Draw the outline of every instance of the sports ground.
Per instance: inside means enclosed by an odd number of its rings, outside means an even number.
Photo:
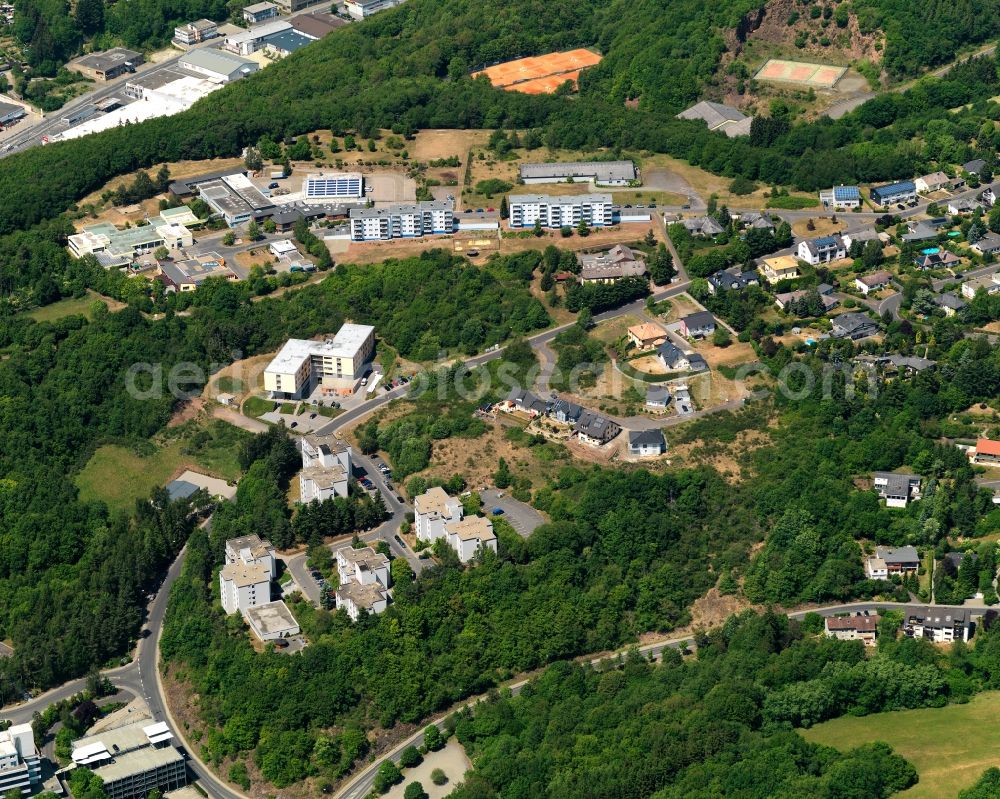
[[[585,49],[577,49],[569,51],[528,57],[494,65],[473,73],[472,78],[483,74],[488,77],[493,86],[510,91],[532,94],[550,93],[567,80],[576,81],[581,71],[600,62],[602,56]]]
[[[826,89],[832,89],[846,72],[848,67],[843,67],[807,62],[800,62],[781,59],[769,59],[755,75],[755,79],[761,80],[796,84],[806,87]]]

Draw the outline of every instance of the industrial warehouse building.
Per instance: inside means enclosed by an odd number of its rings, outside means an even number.
[[[142,53],[119,47],[104,52],[88,54],[68,63],[65,68],[83,75],[93,80],[112,80],[124,74],[134,72],[137,67],[145,62]]]
[[[363,176],[359,173],[311,173],[304,179],[302,189],[302,199],[307,202],[314,201],[323,201],[341,198],[360,198],[364,196]]]
[[[524,184],[538,184],[566,182],[571,179],[575,181],[592,181],[599,184],[612,185],[627,185],[639,177],[633,161],[597,161],[591,162],[556,163],[532,163],[520,165],[519,175]]]
[[[218,49],[196,49],[186,54],[179,59],[178,65],[191,72],[204,76],[208,79],[218,83],[228,83],[242,78],[259,70],[259,66],[256,62],[233,53]]]

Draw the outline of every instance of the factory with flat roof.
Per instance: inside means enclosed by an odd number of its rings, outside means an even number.
[[[335,337],[321,341],[289,339],[264,370],[264,387],[274,398],[299,399],[308,397],[317,386],[340,393],[352,393],[358,380],[366,373],[375,351],[374,327],[366,325],[344,324]]]
[[[274,203],[261,192],[244,173],[238,172],[197,184],[199,196],[232,227],[268,215],[275,209]]]

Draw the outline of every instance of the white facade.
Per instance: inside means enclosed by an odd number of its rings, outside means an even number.
[[[226,564],[243,564],[249,566],[259,566],[265,568],[268,574],[268,578],[272,580],[276,577],[276,564],[273,545],[268,541],[263,540],[257,535],[253,534],[227,540],[225,546],[225,558]]]
[[[16,790],[25,795],[31,794],[31,786],[41,782],[40,756],[35,745],[31,724],[12,725],[0,734],[0,790],[5,796],[9,791]]]
[[[599,227],[612,224],[612,199],[610,194],[587,194],[563,196],[535,195],[509,195],[508,204],[511,228],[532,228],[537,222],[546,228],[577,227],[582,220],[589,226]]]
[[[460,522],[463,517],[463,506],[458,499],[447,495],[443,488],[437,486],[429,489],[423,494],[415,498],[414,505],[415,531],[418,540],[430,543],[445,536],[445,523],[450,522]]]
[[[233,35],[226,38],[223,48],[244,56],[249,55],[264,47],[264,39],[273,34],[292,29],[291,23],[284,20],[273,20]]]
[[[238,562],[225,565],[220,571],[219,576],[221,603],[227,614],[245,611],[250,608],[270,602],[270,574],[264,565],[248,565]]]
[[[304,503],[315,501],[321,502],[338,497],[347,497],[349,490],[349,473],[342,467],[337,465],[330,467],[316,466],[302,469],[299,475],[300,501]]]
[[[436,234],[449,234],[455,231],[455,217],[452,202],[428,201],[415,204],[399,204],[381,208],[354,208],[350,212],[351,239],[355,241],[382,240],[397,238],[410,238]]]
[[[471,516],[459,521],[451,521],[445,522],[445,530],[446,542],[456,553],[461,563],[465,564],[470,562],[481,549],[497,553],[497,541],[493,529],[492,522],[487,518],[479,516]]]
[[[345,324],[333,339],[318,341],[290,339],[266,368],[264,374],[264,385],[266,392],[290,398],[302,398],[308,396],[317,384],[333,389],[353,389],[354,382],[362,376],[374,354],[374,327],[363,325]]]
[[[379,12],[396,6],[400,4],[403,0],[346,0],[345,7],[349,15],[356,20],[362,20],[371,16]]]
[[[337,609],[345,609],[348,615],[353,621],[357,621],[362,613],[377,614],[383,612],[387,607],[391,582],[388,558],[369,547],[358,549],[343,547],[336,552],[336,559],[340,586],[336,593]]]
[[[313,173],[306,176],[302,186],[302,199],[306,202],[314,201],[323,202],[328,200],[345,198],[352,199],[358,199],[364,197],[364,185],[363,176],[359,173]]]

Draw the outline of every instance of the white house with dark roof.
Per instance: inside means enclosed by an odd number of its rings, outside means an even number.
[[[578,419],[574,429],[580,440],[585,443],[598,446],[608,443],[620,433],[622,428],[613,420],[591,411],[585,410]]]
[[[725,228],[715,219],[709,216],[702,216],[682,220],[681,223],[691,235],[707,238],[711,238],[724,232]]]
[[[652,457],[661,455],[666,452],[667,446],[662,431],[658,429],[628,432],[628,450],[630,455],[638,457]]]
[[[847,254],[847,246],[841,236],[835,235],[803,241],[799,243],[797,252],[798,258],[812,265],[817,265],[821,263],[828,263],[834,260],[845,258]]]
[[[870,293],[879,291],[887,287],[890,283],[893,277],[892,273],[884,270],[881,270],[855,278],[855,286],[860,292],[866,296]]]
[[[909,637],[926,639],[936,643],[950,643],[956,641],[968,641],[972,636],[972,624],[969,610],[949,607],[924,606],[916,609],[907,609],[903,625],[903,631]]]
[[[713,315],[708,311],[703,310],[691,313],[683,317],[680,321],[680,325],[679,329],[682,335],[688,338],[704,338],[713,334],[716,328],[716,321]]]
[[[874,472],[873,477],[873,487],[880,498],[885,499],[887,507],[904,508],[910,500],[920,499],[922,478],[920,475],[894,473],[896,472]]]
[[[897,548],[876,547],[875,554],[866,558],[865,573],[869,579],[886,580],[892,575],[899,575],[904,576],[917,573],[919,566],[919,554],[914,546],[905,546]]]

